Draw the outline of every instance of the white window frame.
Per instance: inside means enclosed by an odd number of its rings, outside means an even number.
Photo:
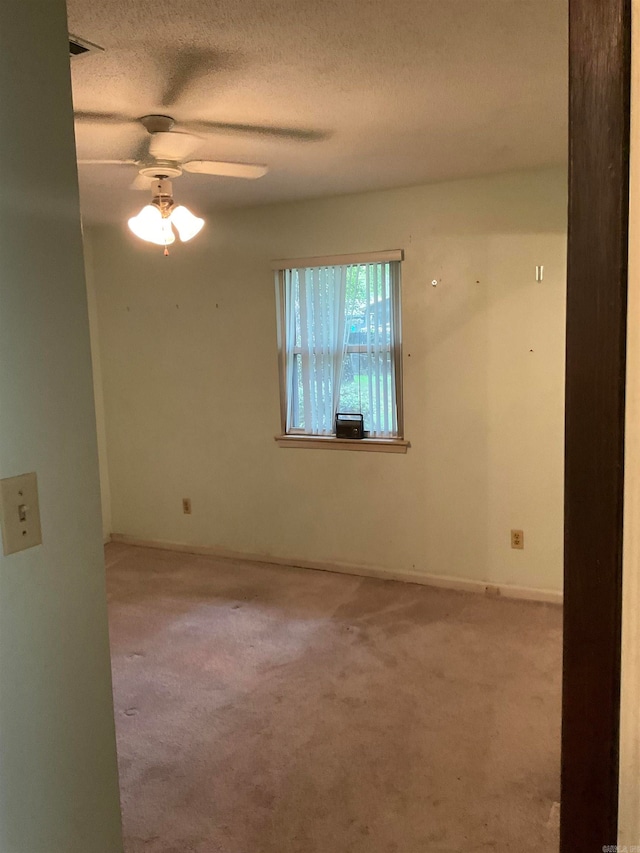
[[[402,354],[401,303],[401,280],[400,263],[404,258],[403,249],[378,252],[276,260],[272,262],[275,278],[277,318],[277,332],[280,390],[281,434],[274,437],[280,446],[322,449],[375,450],[405,453],[409,445],[404,436]],[[286,270],[327,266],[340,266],[376,263],[393,263],[394,275],[392,293],[394,304],[393,354],[394,364],[396,407],[398,436],[368,438],[359,440],[339,439],[334,435],[320,435],[305,433],[300,430],[287,430],[287,368],[285,274]],[[347,353],[366,352],[366,346],[347,345]],[[295,348],[292,353],[303,351]]]

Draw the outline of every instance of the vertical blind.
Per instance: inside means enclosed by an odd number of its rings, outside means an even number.
[[[337,411],[363,414],[366,430],[370,436],[389,437],[398,435],[397,361],[399,356],[399,262],[385,262],[291,268],[280,271],[284,300],[284,340],[286,364],[286,431],[318,435],[333,435]]]

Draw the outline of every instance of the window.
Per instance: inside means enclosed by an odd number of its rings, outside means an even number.
[[[400,286],[401,251],[371,255],[277,262],[277,278],[283,431],[285,435],[334,436],[336,412],[363,414],[365,437],[387,439],[402,438],[401,383]]]

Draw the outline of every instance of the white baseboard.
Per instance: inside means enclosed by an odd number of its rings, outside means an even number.
[[[112,533],[111,538],[112,542],[211,557],[318,570],[386,580],[391,580],[448,589],[487,594],[492,596],[543,602],[557,604],[562,604],[563,598],[562,592],[558,591],[517,586],[508,584],[498,585],[470,579],[403,572],[376,567],[367,567],[345,563],[334,563],[304,560],[297,558],[239,552],[212,547],[142,539],[123,534]]]

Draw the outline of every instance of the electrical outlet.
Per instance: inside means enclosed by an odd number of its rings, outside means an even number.
[[[524,549],[524,535],[522,530],[511,529],[511,547],[514,549]]]
[[[191,514],[192,512],[191,499],[189,498],[183,498],[182,503],[183,509],[183,513],[186,514]]]

